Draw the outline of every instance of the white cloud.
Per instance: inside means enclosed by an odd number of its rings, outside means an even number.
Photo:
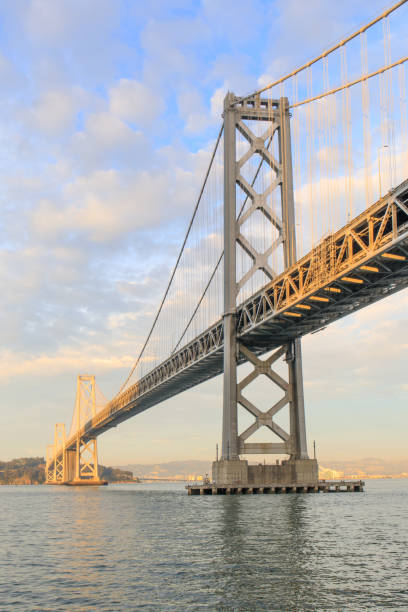
[[[98,170],[82,176],[64,185],[59,195],[53,200],[49,198],[41,200],[29,215],[30,223],[37,237],[43,240],[54,242],[59,241],[63,236],[83,234],[90,240],[96,242],[107,242],[127,236],[131,232],[159,226],[169,221],[175,222],[179,216],[190,212],[198,195],[199,186],[209,155],[208,150],[202,150],[195,154],[188,154],[181,150],[171,152],[168,148],[163,154],[161,169],[145,170]],[[96,141],[102,144],[99,149],[118,146],[118,141],[124,143],[128,137],[133,138],[133,132],[122,123],[108,116],[106,124],[104,115],[102,124],[106,129],[96,133]],[[115,124],[120,126],[122,134],[113,129]],[[96,146],[95,155],[99,153]]]
[[[80,169],[97,169],[102,167],[109,168],[119,166],[123,167],[130,166],[137,168],[141,163],[145,164],[151,157],[150,148],[147,140],[141,131],[136,131],[118,118],[107,112],[92,113],[87,117],[83,131],[77,133],[72,137],[71,153]]]
[[[259,0],[220,3],[213,0],[141,3],[115,2],[108,0],[4,0],[0,5],[4,33],[0,69],[3,109],[1,152],[2,216],[0,262],[0,282],[4,288],[1,307],[3,349],[0,355],[0,377],[14,379],[14,389],[7,398],[2,387],[2,402],[16,412],[29,404],[44,433],[71,392],[72,377],[79,371],[101,373],[114,392],[133,360],[151,322],[202,181],[212,145],[199,148],[204,129],[215,134],[227,89],[240,94],[252,88],[260,72],[279,73],[311,55],[322,34],[334,38],[350,26],[350,0],[340,7],[314,0],[306,10],[300,2],[271,2],[269,15]],[[401,321],[406,303],[388,300],[348,321],[347,333],[358,337],[363,357],[350,356],[342,323],[320,336],[313,336],[314,349],[305,340],[307,382],[321,389],[321,368],[330,360],[347,364],[359,388],[382,387],[377,345],[398,341],[398,350],[386,354],[389,362],[406,359],[403,347],[408,343]],[[399,320],[397,325],[376,330],[370,345],[370,328],[388,316]],[[11,428],[12,447],[0,442],[5,454],[25,453],[23,436],[18,448]],[[331,390],[342,383],[328,373]],[[28,390],[20,382],[30,375],[33,382]],[[42,392],[51,409],[44,417]],[[399,371],[392,380],[399,384],[405,372]],[[57,418],[71,415],[65,407]],[[44,376],[44,385],[38,385],[35,377]]]
[[[160,221],[162,207],[167,198],[167,179],[166,175],[156,176],[155,180],[146,172],[127,175],[122,172],[113,170],[95,172],[88,176],[80,178],[65,187],[63,202],[45,200],[34,210],[31,217],[34,230],[43,239],[58,240],[61,235],[84,233],[91,240],[97,242],[111,241],[132,230],[143,229]]]
[[[198,134],[204,132],[207,128],[215,123],[214,119],[207,108],[204,106],[202,97],[197,89],[189,88],[189,89],[182,91],[178,97],[178,106],[180,115],[184,118],[185,126],[187,132]]]
[[[211,98],[211,113],[213,117],[220,117],[223,111],[223,107],[224,99],[228,91],[228,86],[226,82],[222,86],[216,89]]]
[[[42,44],[59,44],[70,39],[80,37],[86,33],[88,37],[88,44],[97,37],[102,36],[116,23],[116,10],[108,0],[88,0],[84,3],[80,0],[31,0],[22,7],[21,15],[28,35],[36,42]]]
[[[43,134],[57,136],[74,127],[76,117],[77,105],[76,101],[73,95],[69,93],[61,91],[48,91],[43,94],[34,104],[28,115],[29,120],[34,128]]]
[[[224,82],[224,87],[231,91],[237,95],[243,95],[247,92],[253,91],[256,87],[256,80],[249,70],[249,59],[246,55],[235,52],[233,53],[222,53],[217,56],[212,64],[210,72],[211,77],[218,82]]]
[[[340,3],[323,0],[311,0],[307,3],[300,0],[278,0],[270,4],[265,21],[269,28],[265,41],[264,61],[267,67],[258,78],[258,85],[262,87],[283,76],[300,65],[315,57],[330,47],[348,33],[355,30],[361,19],[362,11],[364,15],[363,21],[367,21],[384,7],[382,0],[372,0],[367,15],[367,4],[362,0],[344,0]]]
[[[256,0],[249,2],[246,0],[224,0],[222,3],[217,0],[203,0],[203,6],[204,18],[208,19],[214,29],[236,45],[238,40],[241,42],[250,40],[256,37],[262,23],[264,12],[264,7],[260,1]]]
[[[155,92],[142,83],[134,80],[126,79],[121,79],[116,85],[109,90],[110,106],[110,110],[112,114],[127,122],[139,124],[152,121],[164,111],[164,102],[160,91]]]
[[[0,380],[6,381],[14,377],[31,376],[55,376],[63,372],[72,371],[100,371],[129,368],[133,365],[134,357],[127,355],[119,356],[110,354],[103,346],[85,345],[78,349],[68,346],[61,347],[57,352],[51,355],[43,354],[32,356],[5,351],[0,354]]]
[[[387,394],[393,389],[397,389],[404,377],[404,367],[408,354],[408,339],[406,313],[408,302],[408,296],[405,291],[387,298],[337,322],[318,334],[310,335],[303,341],[306,358],[304,362],[305,374],[305,385],[310,397],[322,401],[322,394],[352,396],[367,392],[370,396],[374,393]]]
[[[0,91],[9,91],[14,89],[18,86],[21,86],[24,82],[24,78],[21,73],[17,68],[4,54],[0,52]]]

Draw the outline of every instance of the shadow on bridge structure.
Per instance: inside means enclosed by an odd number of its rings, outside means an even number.
[[[318,490],[318,461],[309,457],[306,438],[301,338],[408,286],[408,144],[406,82],[406,57],[391,49],[391,24],[396,39],[407,23],[406,0],[389,9],[315,59],[268,86],[242,98],[228,92],[224,100],[223,121],[180,253],[156,316],[135,364],[115,398],[107,402],[97,388],[94,376],[78,376],[73,422],[67,436],[64,424],[56,423],[54,442],[47,450],[46,481],[53,484],[102,484],[98,476],[97,437],[105,431],[171,397],[223,373],[222,454],[213,465],[213,481],[219,489],[256,487],[293,486],[298,490]],[[276,397],[266,409],[251,398],[248,390],[264,376],[276,387]],[[283,461],[250,465],[246,456],[283,456]],[[238,420],[241,408],[252,420],[240,432]],[[252,370],[240,379],[239,366],[249,364]],[[379,65],[378,47],[384,54],[384,62]],[[268,433],[266,441],[258,436],[259,431]]]

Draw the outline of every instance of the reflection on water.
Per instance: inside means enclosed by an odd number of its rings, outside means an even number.
[[[180,485],[121,485],[98,488],[30,487],[1,487],[0,556],[0,611],[41,610],[99,611],[132,610],[214,610],[219,611],[408,609],[407,564],[408,530],[406,516],[408,485],[408,480],[369,482],[365,494],[188,497]]]
[[[220,604],[228,602],[230,609],[248,609],[251,592],[258,608],[267,610],[282,609],[282,602],[290,610],[305,609],[309,600],[315,606],[320,586],[320,579],[312,581],[308,580],[313,552],[313,544],[308,527],[308,516],[306,511],[307,497],[299,495],[285,495],[266,499],[248,501],[247,497],[223,498],[224,505],[220,530],[223,571],[219,573],[218,595]],[[251,508],[251,501],[256,503]]]

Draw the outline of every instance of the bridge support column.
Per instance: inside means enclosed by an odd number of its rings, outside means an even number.
[[[290,123],[289,104],[287,98],[281,98],[279,102],[279,145],[282,179],[281,185],[282,217],[285,238],[283,242],[284,250],[284,262],[285,268],[292,266],[297,261],[295,207],[294,202],[293,176],[291,146]],[[308,459],[305,421],[301,343],[300,338],[296,338],[291,344],[286,355],[289,372],[289,385],[291,390],[290,411],[290,427],[293,438],[293,450],[291,457],[295,459]]]
[[[223,422],[222,459],[235,461],[238,457],[237,387],[236,362],[236,298],[237,294],[236,283],[236,120],[236,110],[232,103],[235,97],[229,93],[224,100],[224,253],[224,369],[223,392]]]
[[[243,484],[261,478],[272,478],[279,482],[317,482],[317,462],[309,459],[307,451],[304,406],[301,348],[301,339],[291,340],[262,362],[259,356],[268,350],[267,343],[251,350],[240,342],[236,317],[240,291],[254,274],[262,272],[268,282],[279,273],[272,268],[271,255],[276,252],[286,269],[297,261],[291,149],[289,103],[287,97],[278,100],[262,99],[258,96],[242,101],[229,92],[224,101],[224,367],[222,460],[213,463],[213,478],[217,484]],[[266,412],[261,411],[242,394],[244,387],[261,375],[265,375],[282,390],[284,396]],[[245,232],[244,224],[254,213],[263,215],[271,226],[271,241],[261,253],[259,243]],[[239,456],[249,454],[287,454],[290,458],[260,475]],[[252,443],[245,441],[261,427],[265,427],[279,438],[279,442]],[[239,436],[238,430],[238,404],[255,417],[255,422]],[[285,406],[289,409],[290,432],[287,432],[274,421],[273,416]],[[237,247],[247,255],[251,264],[241,277],[237,278]],[[243,166],[256,154],[262,163],[252,179],[243,171]],[[237,383],[237,364],[249,361],[255,369],[243,380]],[[262,164],[266,165],[270,178],[270,184],[259,192],[258,174]],[[287,380],[283,379],[271,366],[280,358],[284,358],[288,368]],[[237,131],[247,142],[250,148],[237,159]],[[270,206],[270,196],[277,189],[280,203],[280,217]],[[254,122],[267,127],[260,137],[253,130]],[[237,209],[237,189],[241,190],[244,202],[240,210]],[[279,159],[275,159],[271,150],[278,151]],[[270,147],[275,137],[278,146]]]
[[[292,447],[292,457],[297,460],[302,459],[308,459],[305,419],[303,383],[302,365],[301,344],[300,339],[295,339],[291,344],[289,350],[286,354],[286,359],[288,363],[290,396],[290,430],[293,436]]]
[[[74,450],[67,450],[66,453],[66,479],[68,482],[75,479],[76,473],[76,451]]]
[[[95,485],[106,484],[106,482],[101,480],[98,473],[97,438],[86,439],[78,434],[75,451],[71,451],[70,459],[71,463],[70,468],[73,472],[73,468],[75,465],[75,473],[74,478],[66,483],[73,485]]]

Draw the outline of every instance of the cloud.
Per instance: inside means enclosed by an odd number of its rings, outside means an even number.
[[[225,0],[221,3],[216,0],[203,0],[203,12],[204,18],[209,21],[216,32],[222,33],[235,48],[244,42],[252,40],[257,36],[262,24],[264,12],[264,8],[263,3],[257,0],[253,0],[250,3],[245,0]]]
[[[146,82],[154,83],[156,87],[169,87],[173,88],[181,82],[188,82],[194,74],[194,69],[198,67],[196,54],[189,51],[200,36],[201,43],[208,37],[205,25],[197,19],[182,19],[170,19],[166,21],[155,19],[149,20],[141,35],[141,41],[144,51],[143,74]]]
[[[161,91],[154,91],[142,83],[134,80],[126,79],[120,79],[118,83],[109,90],[110,106],[110,110],[112,114],[127,122],[138,124],[152,121],[164,111],[164,103]]]
[[[364,10],[367,6],[364,0],[345,0],[340,3],[327,2],[323,0],[311,0],[307,3],[296,0],[277,0],[269,5],[265,21],[269,26],[269,30],[265,38],[264,60],[267,68],[258,78],[259,87],[263,87],[277,79],[326,50],[347,34],[356,29],[358,23],[364,22],[377,13],[381,12],[384,7],[382,0],[375,0],[370,3],[370,15]]]
[[[201,96],[197,89],[190,88],[181,92],[178,97],[178,106],[180,115],[184,118],[185,126],[186,131],[192,133],[203,133],[209,126],[214,125],[214,119],[207,108],[205,107]]]
[[[88,114],[83,131],[77,132],[73,135],[71,146],[71,154],[81,168],[96,169],[102,167],[110,168],[120,166],[125,167],[131,165],[136,168],[142,160],[147,161],[151,157],[149,144],[144,134],[140,131],[132,129],[127,124],[107,111]]]
[[[307,358],[304,362],[305,372],[305,385],[311,398],[321,402],[325,394],[346,397],[351,395],[372,394],[375,388],[377,394],[386,395],[399,387],[404,377],[404,366],[408,353],[408,338],[406,312],[408,301],[408,296],[405,291],[380,301],[332,325],[325,330],[307,337],[303,342]],[[335,366],[341,362],[341,371]]]
[[[232,89],[238,95],[251,90],[260,74],[279,73],[314,54],[317,45],[327,46],[321,36],[332,39],[366,18],[368,4],[358,0],[339,6],[315,0],[306,8],[299,2],[253,0],[221,3],[212,0],[138,3],[104,0],[6,0],[0,3],[0,17],[3,23],[0,62],[0,86],[3,108],[0,147],[0,199],[2,210],[0,229],[0,265],[2,337],[0,357],[3,402],[17,417],[1,445],[5,454],[24,454],[28,439],[16,435],[22,410],[27,408],[45,435],[37,439],[39,453],[51,422],[70,395],[72,379],[78,371],[99,373],[115,393],[145,338],[170,273],[201,185],[219,124],[225,92]],[[347,332],[358,338],[364,357],[349,359],[343,324],[305,341],[305,352],[311,350],[305,366],[317,402],[322,367],[326,365],[324,339],[334,346],[329,359],[348,362],[359,389],[366,389],[372,370],[381,381],[377,345],[402,340],[395,353],[387,353],[388,360],[405,359],[402,345],[408,343],[403,331],[405,302],[391,299],[366,311],[364,320],[356,316],[347,322]],[[183,287],[173,304],[185,307],[208,268],[191,260],[191,270],[196,273],[190,288]],[[377,321],[388,316],[398,324],[379,328]],[[331,151],[321,149],[320,158],[324,164]],[[398,371],[393,379],[398,385],[405,375]],[[376,328],[375,342],[370,344],[370,328]],[[136,460],[132,439],[128,458]],[[329,373],[332,389],[340,382]],[[214,437],[202,443],[212,448]],[[50,411],[41,410],[45,400]],[[181,410],[190,411],[191,401]],[[184,406],[178,397],[174,405]],[[312,185],[317,194],[321,185]],[[219,247],[217,234],[214,249]]]
[[[0,92],[7,92],[15,90],[17,87],[21,87],[24,83],[25,79],[16,65],[11,62],[4,54],[0,52]]]
[[[56,136],[61,135],[74,127],[76,118],[76,114],[78,107],[75,98],[71,93],[60,91],[47,91],[39,97],[29,112],[28,117],[33,128],[44,135],[49,135]]]
[[[89,240],[96,242],[107,242],[127,236],[131,232],[146,230],[170,221],[174,224],[180,216],[190,212],[198,195],[198,186],[209,158],[209,150],[200,150],[195,154],[186,154],[184,150],[172,151],[168,149],[160,153],[162,161],[160,169],[142,170],[112,169],[95,171],[66,183],[54,199],[46,198],[40,200],[29,216],[31,227],[38,239],[55,242],[73,235],[83,234]],[[103,115],[101,123],[103,128],[100,132],[99,116],[80,144],[83,148],[81,154],[87,161],[94,155],[93,163],[103,163],[110,152],[113,158],[119,149],[126,156],[131,155],[133,145],[136,155],[141,154],[139,137],[124,124],[108,115]],[[120,128],[117,132],[114,125]]]
[[[32,214],[32,226],[37,235],[43,239],[57,241],[64,235],[84,233],[89,240],[97,242],[114,240],[130,230],[142,229],[155,224],[160,220],[162,203],[166,200],[166,177],[162,176],[153,181],[148,173],[143,172],[139,174],[124,176],[124,173],[116,170],[100,170],[86,177],[81,177],[65,187],[62,206],[59,202],[42,201]]]
[[[80,42],[83,36],[87,35],[87,40],[82,40],[82,44],[89,44],[102,38],[117,25],[117,11],[108,0],[89,0],[85,3],[80,0],[60,0],[56,2],[52,0],[32,0],[27,3],[23,3],[20,14],[27,34],[36,44],[45,45],[59,45],[63,42]]]
[[[32,357],[5,351],[0,354],[0,380],[6,381],[16,377],[31,376],[55,376],[63,372],[71,371],[77,372],[113,370],[117,369],[130,368],[134,360],[134,356],[124,355],[120,356],[110,355],[102,346],[88,345],[76,350],[70,347],[62,347],[55,353],[51,355],[42,354]]]

